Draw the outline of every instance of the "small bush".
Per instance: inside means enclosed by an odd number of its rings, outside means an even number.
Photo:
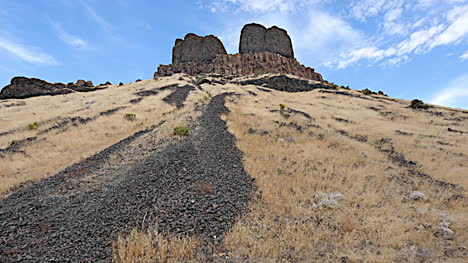
[[[34,123],[28,124],[28,129],[33,130],[33,129],[37,129],[39,126],[40,125],[36,122],[32,122]]]
[[[386,94],[382,91],[378,91],[377,95],[378,93],[378,95],[389,96]]]
[[[280,108],[280,110],[284,110],[286,107],[286,105],[284,104],[279,104]]]
[[[422,101],[418,99],[414,99],[413,101],[412,99],[410,106],[408,107],[415,109],[426,109],[430,107],[430,106],[426,104]]]
[[[128,113],[124,115],[124,119],[130,121],[134,121],[136,118],[136,114],[130,113]]]
[[[175,128],[174,126],[173,133],[174,135],[183,136],[187,136],[191,133],[190,132],[189,128],[188,128],[184,126],[176,126]]]

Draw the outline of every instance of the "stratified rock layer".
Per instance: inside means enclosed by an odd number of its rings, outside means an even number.
[[[314,69],[300,64],[296,59],[286,57],[276,54],[268,52],[261,52],[263,53],[247,54],[237,54],[233,55],[223,54],[218,55],[213,59],[212,63],[192,62],[168,65],[162,65],[158,67],[158,71],[156,72],[154,77],[163,76],[169,76],[178,73],[186,73],[192,75],[203,73],[213,73],[231,75],[243,75],[258,74],[270,72],[274,72],[294,75],[308,79],[319,81],[323,81],[322,76],[314,71]]]
[[[195,62],[209,63],[219,54],[227,54],[223,44],[218,38],[212,35],[201,37],[197,35],[193,34],[187,34],[184,39],[177,39],[173,48],[173,52],[172,61],[173,64],[178,64],[197,61]]]
[[[76,91],[80,92],[84,92],[93,91],[97,89],[91,85],[93,85],[91,81],[85,81],[81,80],[77,81],[77,84],[71,83],[67,84],[59,83],[50,83],[46,81],[40,79],[23,77],[15,77],[11,80],[10,85],[5,86],[0,92],[0,99],[20,99],[38,96],[68,94]]]
[[[247,24],[242,28],[239,46],[239,53],[243,54],[254,53],[269,52],[279,54],[286,57],[290,58],[294,58],[294,54],[291,40],[286,30],[274,26],[268,29],[262,25],[256,24]]]

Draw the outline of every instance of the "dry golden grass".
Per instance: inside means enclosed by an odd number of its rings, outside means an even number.
[[[189,237],[166,237],[159,234],[155,234],[151,231],[143,232],[133,229],[129,235],[125,237],[119,236],[118,241],[114,242],[113,247],[113,254],[114,262],[122,263],[126,263],[130,262],[134,263],[153,262],[169,263],[172,262],[186,262],[193,259],[195,254],[195,250],[198,246],[198,241]]]
[[[407,159],[421,165],[421,170],[438,179],[466,186],[467,174],[461,173],[449,178],[445,175],[455,164],[465,169],[468,163],[465,156],[454,158],[452,153],[466,153],[466,137],[444,133],[443,127],[431,126],[424,113],[406,109],[399,101],[385,104],[386,108],[396,114],[407,114],[411,120],[387,120],[368,108],[377,103],[360,99],[327,94],[328,99],[320,98],[324,95],[315,91],[299,95],[279,92],[267,94],[256,91],[258,97],[247,96],[228,104],[232,112],[227,118],[230,131],[236,136],[238,146],[244,153],[244,164],[247,171],[256,180],[261,196],[251,204],[251,211],[238,222],[224,240],[225,246],[237,258],[248,258],[254,262],[335,262],[346,259],[352,262],[408,262],[431,261],[464,262],[463,252],[456,250],[467,243],[468,210],[466,202],[462,199],[452,199],[456,194],[465,195],[464,188],[453,189],[432,184],[427,180],[409,175],[407,169],[393,162],[383,153],[378,150],[374,142],[383,137],[392,139],[396,151],[403,153]],[[433,164],[432,159],[424,158],[427,154],[415,145],[415,139],[402,139],[394,133],[396,129],[424,134],[433,133],[454,146],[431,152],[441,163]],[[315,197],[319,193],[342,193],[344,197],[337,208],[314,208]],[[293,113],[288,120],[272,110],[279,110],[280,103],[308,113],[317,120],[312,121]],[[448,222],[455,234],[451,240],[435,236],[442,222]],[[352,136],[359,135],[368,137],[368,142],[360,142],[336,133],[337,130],[346,130]],[[305,128],[303,133],[288,127],[279,127],[274,120],[287,123],[293,122]],[[417,190],[429,196],[427,201],[409,200],[410,193]],[[268,131],[269,135],[252,134],[247,131],[251,128]],[[335,116],[351,121],[347,123],[336,121]],[[449,259],[444,253],[455,253]],[[321,126],[316,128],[309,124]]]
[[[172,127],[182,125],[188,126],[201,113],[194,110],[196,105],[208,103],[211,96],[231,91],[242,96],[229,96],[226,103],[232,112],[224,117],[237,140],[237,146],[243,151],[245,170],[256,179],[258,195],[249,206],[249,212],[241,217],[216,250],[226,251],[234,262],[354,262],[466,262],[465,252],[459,247],[466,247],[468,240],[468,205],[465,198],[468,185],[468,134],[448,132],[447,127],[468,132],[468,114],[461,110],[438,107],[423,111],[406,108],[411,102],[378,96],[363,96],[365,99],[314,91],[305,93],[263,92],[252,86],[206,84],[190,94],[183,109],[177,110],[161,100],[169,91],[145,98],[138,105],[128,104],[135,91],[151,89],[194,79],[177,74],[157,81],[149,80],[96,92],[26,99],[26,106],[0,107],[0,132],[16,129],[16,133],[0,137],[0,149],[8,146],[11,141],[35,136],[61,118],[70,116],[93,117],[100,112],[120,106],[128,106],[114,115],[100,117],[93,121],[58,133],[54,131],[38,137],[46,140],[33,143],[25,148],[27,155],[14,154],[0,160],[0,192],[27,181],[44,178],[121,140],[162,120],[167,121],[152,133],[143,136],[135,143],[128,146],[125,156],[115,153],[109,159],[104,170],[143,158],[145,151],[151,151],[174,139]],[[204,262],[194,251],[201,246],[205,247],[213,244],[202,244],[195,239],[184,239],[134,230],[128,236],[119,238],[114,245],[114,259],[118,262]],[[318,202],[315,196],[321,193],[341,193],[343,197],[336,208],[320,208],[315,206]],[[393,161],[383,148],[416,164],[406,167]],[[455,184],[455,188],[432,183],[431,178],[412,175],[412,170],[424,173],[435,180]],[[441,223],[449,223],[454,236],[443,237]],[[410,195],[414,191],[424,192],[428,200],[411,200]],[[133,122],[124,121],[122,116],[126,113],[135,113],[138,119]],[[315,120],[308,119],[297,113],[288,112],[289,108],[310,114]],[[36,130],[27,130],[26,125],[35,121],[42,125]],[[286,104],[285,113],[291,115],[288,119],[281,114],[279,104]],[[88,110],[84,105],[89,101],[95,101]],[[258,96],[249,95],[247,91],[255,92]],[[362,95],[353,90],[345,92]],[[85,180],[97,180],[95,176]],[[258,132],[248,132],[252,128]]]
[[[177,110],[172,106],[161,100],[172,91],[166,90],[154,96],[144,97],[142,101],[137,104],[133,104],[128,101],[139,97],[132,93],[145,90],[155,89],[176,83],[182,83],[177,76],[157,80],[147,80],[118,87],[114,86],[107,89],[88,93],[75,93],[66,95],[38,97],[21,100],[9,100],[3,103],[0,109],[0,132],[11,130],[17,130],[11,134],[0,136],[0,148],[6,148],[13,141],[37,136],[37,140],[20,149],[25,153],[18,153],[8,154],[0,160],[0,193],[4,193],[10,188],[19,184],[52,176],[61,170],[98,152],[139,131],[165,120],[158,132],[158,138],[165,139],[172,137],[172,127],[178,125],[183,125],[200,114],[193,111],[193,105],[202,92],[194,91],[187,99],[188,109]],[[42,134],[40,133],[69,117],[96,118],[85,124],[71,125]],[[119,107],[126,107],[110,115],[101,115],[100,113]],[[4,104],[9,104],[20,101],[25,102],[24,106],[3,107]],[[124,120],[125,113],[137,114],[134,121]],[[39,128],[32,130],[28,129],[27,125],[34,122],[39,122]]]

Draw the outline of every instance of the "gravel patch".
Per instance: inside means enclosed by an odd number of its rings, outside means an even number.
[[[142,131],[82,162],[75,164],[55,176],[20,190],[0,201],[0,262],[13,262],[17,261],[34,262],[58,261],[62,262],[73,261],[111,262],[111,245],[120,233],[127,233],[136,226],[153,227],[160,231],[185,235],[192,235],[211,241],[219,241],[225,232],[229,230],[235,220],[245,208],[255,188],[254,180],[248,176],[242,165],[242,153],[235,147],[235,139],[227,130],[226,123],[218,116],[229,111],[224,105],[225,94],[213,97],[194,127],[192,135],[184,138],[151,155],[145,160],[129,166],[125,165],[109,174],[103,179],[90,180],[87,184],[73,184],[89,174],[107,159],[110,154],[133,142],[136,138],[149,131]]]
[[[190,85],[184,85],[186,86],[176,87],[175,89],[172,93],[164,98],[163,101],[169,104],[176,106],[178,109],[183,107],[183,104],[190,92],[196,88]]]

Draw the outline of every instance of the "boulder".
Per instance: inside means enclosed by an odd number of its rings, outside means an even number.
[[[92,82],[92,81],[79,80],[76,82],[76,86],[94,87],[94,86]],[[72,82],[71,84],[73,84]],[[70,83],[69,84],[70,86]]]
[[[180,39],[177,39],[173,48],[172,64],[179,64],[189,62],[196,62],[211,63],[214,58],[219,54],[227,54],[223,44],[218,38],[212,35],[201,37],[195,34],[191,33],[185,36],[184,40]]]
[[[282,56],[290,58],[294,58],[294,54],[291,40],[286,30],[280,28],[276,26],[274,26],[268,29],[262,25],[253,23],[244,26],[241,32],[241,35],[239,47],[239,53],[243,54],[269,52],[282,55]]]

